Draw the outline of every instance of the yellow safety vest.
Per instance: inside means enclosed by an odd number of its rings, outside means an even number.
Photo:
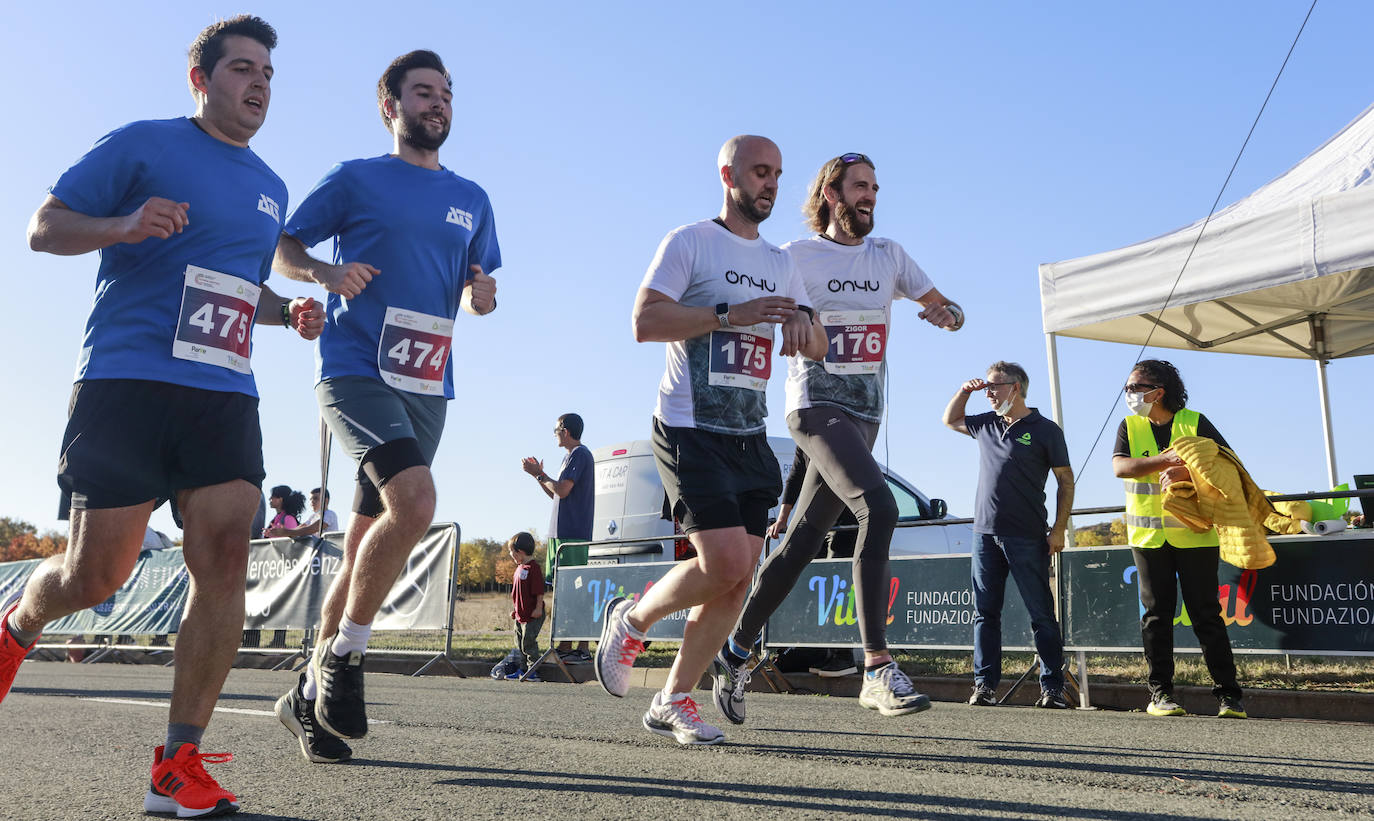
[[[1215,528],[1199,534],[1194,532],[1163,510],[1160,479],[1158,472],[1125,480],[1126,506],[1125,518],[1129,545],[1140,548],[1152,548],[1161,546],[1166,542],[1178,548],[1217,546],[1219,542]],[[1149,419],[1142,416],[1132,415],[1125,418],[1131,455],[1135,458],[1158,455],[1158,448]],[[1175,413],[1172,423],[1170,442],[1180,437],[1197,435],[1199,413],[1184,407]]]

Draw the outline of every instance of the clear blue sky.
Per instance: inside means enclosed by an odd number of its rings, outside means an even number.
[[[1204,217],[1307,9],[1307,2],[1023,3],[819,3],[361,4],[258,3],[250,7],[280,32],[270,113],[252,146],[288,183],[293,207],[334,161],[388,152],[391,143],[374,106],[375,81],[391,58],[414,48],[433,48],[447,60],[455,80],[455,122],[441,161],[487,188],[493,202],[504,256],[498,312],[480,319],[461,314],[456,333],[458,393],[436,464],[440,519],[460,522],[465,537],[505,538],[520,528],[546,529],[549,503],[518,466],[527,454],[558,464],[552,421],[568,409],[584,415],[591,447],[647,437],[664,346],[632,342],[628,319],[636,288],[658,242],[668,229],[716,214],[722,197],[713,164],[720,142],[741,131],[769,135],[782,147],[785,171],[777,207],[762,233],[777,244],[805,234],[799,210],[806,183],[825,159],[850,150],[873,156],[881,186],[876,233],[898,239],[968,316],[967,328],[953,336],[918,321],[914,303],[896,307],[891,352],[891,423],[878,456],[960,515],[971,512],[977,472],[976,445],[940,426],[941,409],[957,386],[996,359],[1018,360],[1031,372],[1030,404],[1049,402],[1036,265],[1119,247]],[[8,386],[0,415],[7,442],[0,482],[0,513],[57,528],[55,468],[73,371],[97,265],[95,255],[65,259],[28,251],[23,226],[54,180],[101,135],[130,120],[189,114],[184,50],[203,24],[245,9],[211,3],[50,3],[12,5],[0,41],[12,67],[13,124],[2,135],[5,193],[0,208],[0,264],[6,274],[0,326]],[[1326,475],[1312,362],[1162,351],[1181,366],[1194,406],[1213,418],[1263,486],[1288,492],[1323,488]],[[1224,199],[1232,202],[1290,167],[1374,100],[1374,75],[1355,36],[1374,28],[1374,7],[1362,0],[1321,0]],[[1109,471],[1111,436],[1124,408],[1113,400],[1138,352],[1124,345],[1063,339],[1060,344],[1068,440],[1083,506],[1120,504],[1123,492]],[[317,485],[317,422],[309,345],[264,325],[255,348],[269,484]],[[1369,360],[1332,362],[1332,400],[1342,476],[1374,470],[1368,435]],[[330,481],[340,508],[351,496],[351,464],[337,452]],[[770,389],[770,432],[786,436],[781,378]],[[279,292],[304,295],[312,289],[274,276]],[[1088,456],[1099,427],[1110,417],[1104,441]],[[165,507],[153,525],[173,533]]]

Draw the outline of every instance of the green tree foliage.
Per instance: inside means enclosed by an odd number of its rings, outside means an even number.
[[[1074,544],[1081,547],[1123,545],[1127,544],[1124,518],[1118,517],[1108,522],[1074,528]]]
[[[458,583],[466,591],[510,590],[515,566],[506,549],[505,542],[484,538],[461,542],[458,565]],[[542,564],[546,549],[545,541],[536,541],[535,562]]]

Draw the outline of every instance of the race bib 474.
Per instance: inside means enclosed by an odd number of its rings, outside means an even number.
[[[454,323],[452,319],[389,307],[386,312],[378,349],[379,375],[385,383],[397,389],[418,394],[443,396],[446,364],[450,355]]]

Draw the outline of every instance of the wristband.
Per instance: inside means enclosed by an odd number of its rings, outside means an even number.
[[[799,305],[798,309],[805,312],[813,321],[815,317],[815,313],[812,307],[804,305]]]
[[[284,326],[291,327],[291,321],[290,302],[286,301],[281,304],[280,309],[281,318]]]

